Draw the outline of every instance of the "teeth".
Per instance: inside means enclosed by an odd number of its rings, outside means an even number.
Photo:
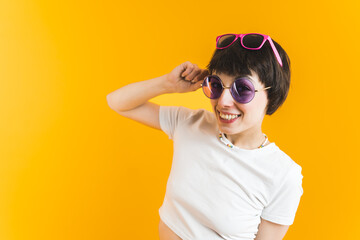
[[[231,115],[220,113],[220,117],[224,119],[230,120],[236,118],[240,116],[241,115]]]

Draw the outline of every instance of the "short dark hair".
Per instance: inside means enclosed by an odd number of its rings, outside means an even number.
[[[243,75],[251,75],[251,69],[258,74],[260,82],[266,87],[271,87],[267,92],[268,103],[266,109],[266,114],[269,115],[273,114],[284,102],[288,94],[290,83],[290,60],[287,54],[281,46],[276,41],[272,40],[282,60],[283,66],[281,67],[277,60],[271,47],[269,41],[266,41],[262,48],[259,50],[249,50],[242,47],[239,38],[230,47],[223,49],[216,49],[209,63],[206,67],[211,74],[215,71],[220,74],[223,73],[232,76]]]

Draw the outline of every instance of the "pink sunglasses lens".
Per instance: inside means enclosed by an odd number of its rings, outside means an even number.
[[[251,49],[255,49],[260,47],[264,40],[264,36],[257,34],[248,34],[243,37],[242,42],[244,46]]]

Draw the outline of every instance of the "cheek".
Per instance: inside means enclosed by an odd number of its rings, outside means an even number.
[[[256,105],[259,109],[260,110],[261,108],[261,110],[267,106],[268,98],[267,100],[267,96],[263,91],[262,93],[257,95],[253,100]]]
[[[246,118],[246,115],[252,115],[255,109],[254,108],[253,104],[247,103],[249,104],[243,104],[242,106],[238,106],[238,110],[239,108],[245,115]]]
[[[259,99],[253,99],[250,103],[242,105],[240,109],[244,111],[246,117],[254,119],[261,118],[265,111],[267,100],[261,99],[257,98]]]

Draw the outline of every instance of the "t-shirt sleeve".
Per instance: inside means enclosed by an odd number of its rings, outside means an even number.
[[[300,199],[303,194],[302,181],[303,177],[301,173],[302,167],[296,164],[288,171],[287,175],[280,185],[280,187],[274,192],[272,197],[269,203],[263,210],[261,216],[264,219],[278,224],[285,225],[289,225],[293,224],[300,200]]]
[[[193,114],[194,110],[181,106],[160,106],[159,115],[160,126],[163,131],[168,135],[169,139],[173,139],[174,134],[175,132],[181,124]]]

